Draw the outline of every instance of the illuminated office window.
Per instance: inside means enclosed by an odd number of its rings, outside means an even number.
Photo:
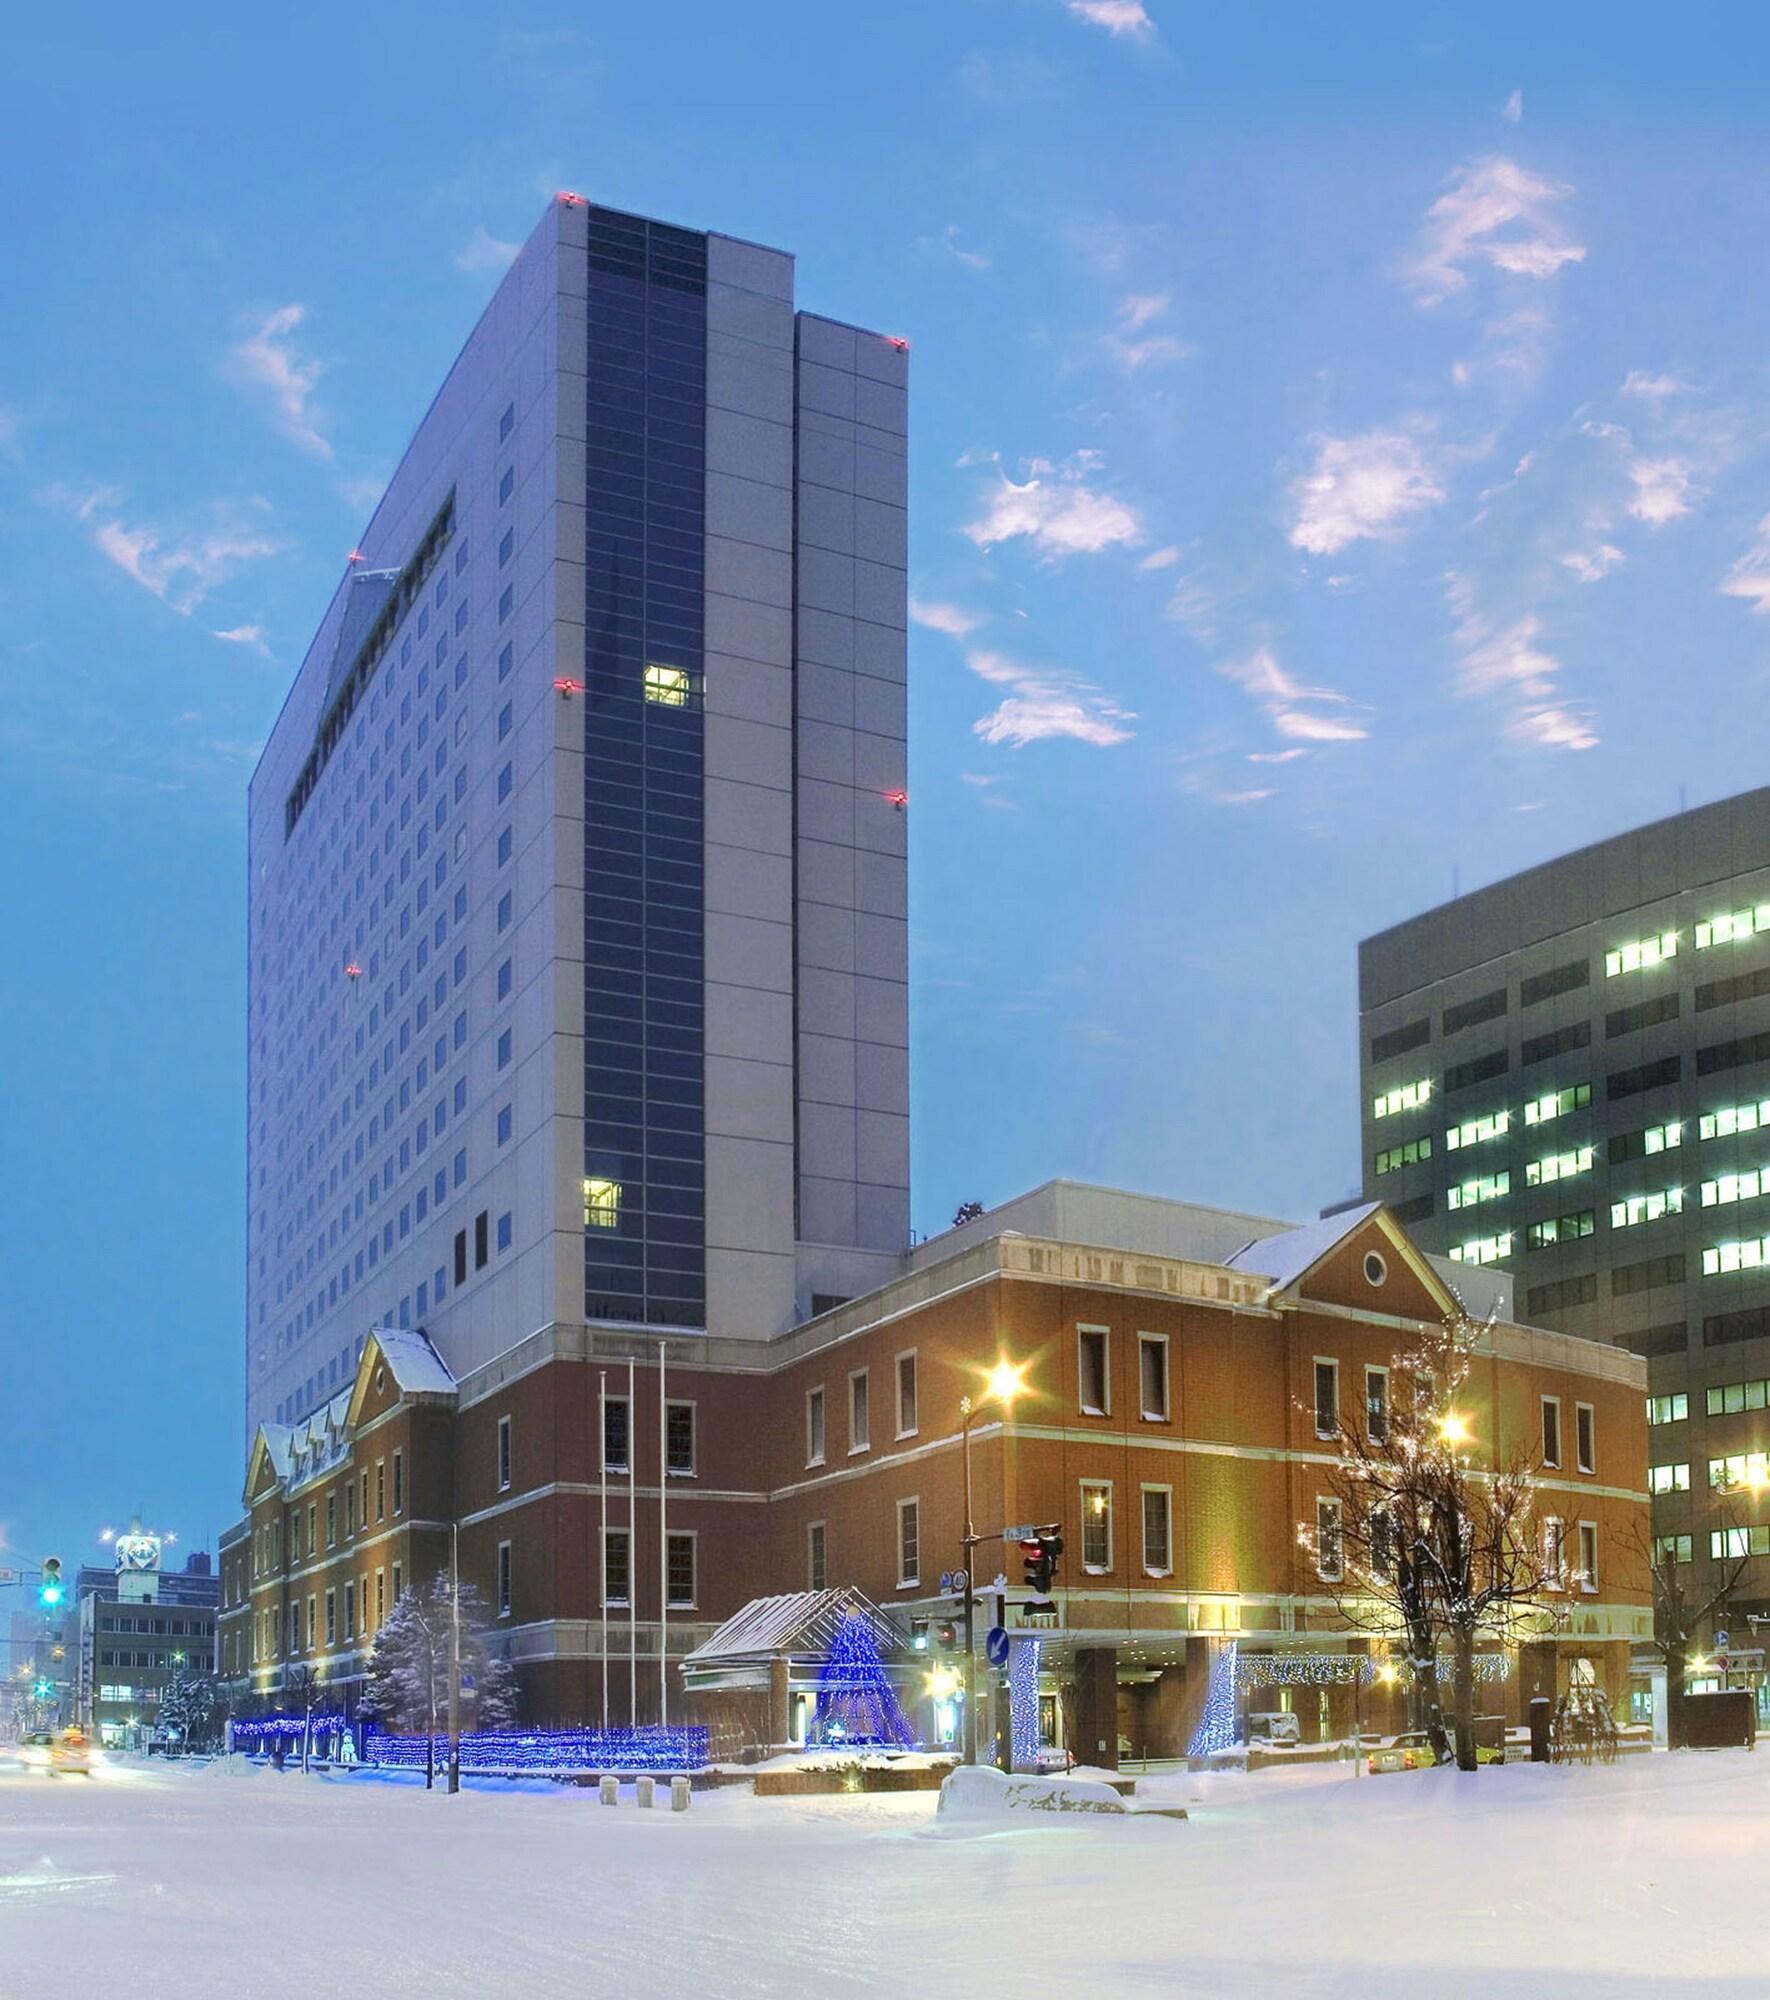
[[[619,1225],[622,1188],[619,1182],[602,1178],[586,1177],[583,1182],[585,1227],[614,1228]]]
[[[1605,964],[1607,977],[1650,968],[1676,955],[1678,940],[1677,931],[1667,931],[1640,939],[1628,941],[1607,953]]]
[[[679,667],[654,663],[644,668],[644,690],[647,701],[673,707],[686,707],[689,702],[692,684],[689,672]]]

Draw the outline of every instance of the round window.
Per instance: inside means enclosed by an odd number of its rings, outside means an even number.
[[[375,1387],[377,1395],[385,1391],[385,1369],[378,1367],[375,1380]]]
[[[1370,1252],[1365,1256],[1363,1269],[1368,1282],[1373,1286],[1380,1286],[1386,1281],[1387,1267],[1384,1258],[1376,1252]]]

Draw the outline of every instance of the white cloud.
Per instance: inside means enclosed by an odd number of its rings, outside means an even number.
[[[1512,125],[1520,124],[1523,114],[1523,99],[1522,90],[1514,88],[1503,105],[1500,114],[1502,121]]]
[[[1360,741],[1368,737],[1368,729],[1348,715],[1322,714],[1320,708],[1350,708],[1348,697],[1329,687],[1303,684],[1290,675],[1269,647],[1262,646],[1243,658],[1218,663],[1214,671],[1240,688],[1266,713],[1278,734],[1296,744]]]
[[[1138,566],[1141,571],[1149,572],[1161,570],[1171,566],[1180,559],[1181,550],[1176,546],[1170,545],[1151,552],[1141,560]]]
[[[1541,278],[1553,275],[1564,264],[1582,261],[1587,249],[1569,238],[1557,209],[1572,189],[1536,176],[1506,157],[1492,156],[1465,163],[1429,211],[1409,272],[1424,307],[1436,304],[1469,284],[1467,266],[1484,262],[1509,274]]]
[[[521,248],[520,243],[495,238],[482,224],[476,224],[466,243],[454,253],[453,261],[460,271],[472,275],[501,272],[509,266]]]
[[[1116,310],[1120,328],[1101,337],[1108,353],[1122,366],[1133,372],[1150,365],[1187,359],[1195,352],[1190,344],[1171,334],[1150,332],[1149,328],[1166,314],[1171,303],[1171,293],[1129,294]]]
[[[1612,544],[1602,543],[1591,549],[1571,551],[1560,558],[1562,566],[1568,569],[1581,583],[1591,583],[1601,580],[1626,561],[1623,552]]]
[[[1445,496],[1415,439],[1402,431],[1373,431],[1349,438],[1316,435],[1316,465],[1293,482],[1290,490],[1295,512],[1288,539],[1294,546],[1314,554],[1332,554],[1361,537],[1385,539],[1399,533],[1409,518],[1442,501]]]
[[[1007,744],[1017,749],[1039,740],[1064,736],[1105,748],[1129,740],[1132,732],[1121,725],[1135,718],[1093,685],[1065,671],[1027,668],[999,653],[979,650],[967,654],[967,665],[985,681],[1012,689],[997,707],[973,724],[974,733],[986,742]]]
[[[1535,613],[1526,613],[1499,627],[1476,609],[1473,586],[1467,579],[1453,573],[1447,580],[1447,594],[1455,623],[1454,642],[1460,655],[1457,690],[1467,697],[1496,699],[1502,707],[1506,735],[1538,748],[1581,750],[1595,747],[1600,740],[1589,714],[1569,708],[1559,696],[1560,662],[1540,646],[1541,622]]]
[[[983,616],[951,604],[911,598],[909,602],[909,615],[916,624],[962,639],[985,622]]]
[[[211,636],[224,643],[243,646],[269,657],[265,631],[262,626],[248,624],[226,629],[213,630]]]
[[[1114,38],[1123,35],[1138,39],[1154,38],[1156,27],[1141,0],[1065,0],[1071,16],[1107,30]]]
[[[298,303],[276,309],[229,352],[232,368],[243,380],[269,391],[276,427],[296,446],[329,462],[334,450],[316,426],[313,398],[324,364],[297,356],[292,339],[305,317],[306,308]]]
[[[1274,787],[1227,788],[1217,783],[1205,770],[1196,768],[1184,772],[1179,781],[1180,790],[1209,804],[1230,807],[1243,807],[1262,802],[1276,795]]]
[[[1265,765],[1282,765],[1306,757],[1309,753],[1305,748],[1298,746],[1276,751],[1254,752],[1247,753],[1246,762]]]
[[[1670,397],[1691,393],[1691,385],[1669,374],[1653,374],[1640,370],[1631,370],[1622,383],[1620,393],[1656,403]]]
[[[118,489],[101,487],[81,493],[57,485],[43,497],[73,514],[88,530],[94,546],[130,578],[181,615],[189,615],[207,595],[245,565],[282,552],[289,545],[262,527],[267,505],[260,500],[244,507],[228,502],[212,502],[199,525],[180,528],[126,522],[118,512],[123,496]]]
[[[1165,315],[1171,303],[1171,292],[1126,295],[1117,309],[1117,317],[1128,333],[1134,333]]]
[[[1024,535],[1051,561],[1079,553],[1099,553],[1115,545],[1133,546],[1143,539],[1142,523],[1133,508],[1116,498],[1090,489],[1079,470],[1057,472],[1042,461],[1033,461],[1040,469],[1022,485],[1002,475],[988,497],[983,514],[964,530],[977,545],[986,549]]]
[[[1754,613],[1770,612],[1770,514],[1759,521],[1755,541],[1731,566],[1719,587],[1721,593],[1745,600]]]
[[[1693,493],[1691,472],[1687,462],[1672,456],[1654,459],[1636,456],[1628,462],[1627,471],[1635,490],[1627,509],[1630,515],[1654,527],[1661,526],[1689,512]]]
[[[915,240],[915,249],[924,255],[948,257],[973,270],[988,269],[991,261],[986,254],[963,247],[958,241],[958,224],[949,224],[936,235],[920,235]]]

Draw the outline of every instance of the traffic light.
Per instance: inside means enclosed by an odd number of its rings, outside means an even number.
[[[1025,1586],[1036,1600],[1047,1600],[1053,1583],[1058,1559],[1063,1551],[1062,1537],[1055,1528],[1040,1530],[1020,1542]]]
[[[934,1627],[935,1638],[940,1647],[950,1651],[958,1645],[958,1627],[954,1620],[940,1620]]]
[[[33,1695],[36,1700],[45,1702],[51,1700],[54,1695],[54,1685],[49,1679],[38,1679],[33,1685]]]
[[[64,1603],[65,1591],[61,1560],[52,1556],[45,1559],[42,1565],[38,1596],[40,1608],[57,1609]]]
[[[926,1651],[929,1643],[929,1620],[925,1617],[913,1618],[911,1625],[911,1645],[913,1650],[920,1652]]]

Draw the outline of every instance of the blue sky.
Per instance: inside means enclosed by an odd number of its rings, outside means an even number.
[[[0,221],[10,304],[0,329],[0,808],[6,1045],[0,1297],[9,1408],[0,1525],[25,1554],[89,1555],[97,1528],[137,1506],[198,1543],[236,1509],[242,1246],[243,789],[254,755],[373,498],[502,268],[554,189],[795,249],[802,304],[908,336],[913,352],[912,856],[917,1226],[1061,1172],[1301,1217],[1356,1185],[1355,942],[1363,933],[1578,843],[1761,782],[1770,545],[1763,250],[1770,214],[1762,13],[1593,6],[1187,8],[1166,0],[916,0],[865,9],[789,0],[613,10],[475,9],[238,10],[177,30],[151,14],[30,19],[0,90],[9,184],[33,190]]]

